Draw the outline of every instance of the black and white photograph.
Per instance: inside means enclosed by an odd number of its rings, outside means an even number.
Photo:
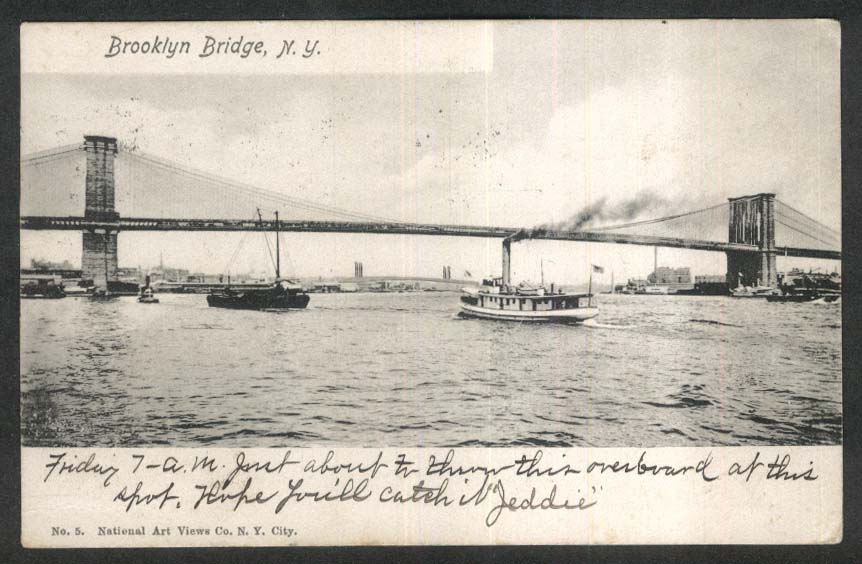
[[[25,63],[21,77],[20,236],[21,443],[25,447],[663,447],[840,445],[842,441],[841,175],[838,25],[818,20],[648,22],[461,21],[477,65],[426,64],[418,54],[434,51],[431,22],[403,26],[397,41],[415,56],[393,51],[384,71],[369,65],[337,66],[327,37],[307,27],[276,42],[220,28],[182,35],[131,25],[100,37],[98,68],[42,71]],[[291,65],[291,73],[185,73],[177,62],[219,60]],[[147,72],[128,71],[139,60]]]
[[[27,549],[437,545],[836,544],[844,537],[845,421],[843,365],[854,363],[842,336],[854,302],[844,304],[842,224],[852,226],[842,195],[842,26],[829,19],[656,19],[641,20],[193,21],[24,23],[20,28],[20,170],[18,267],[21,543]]]

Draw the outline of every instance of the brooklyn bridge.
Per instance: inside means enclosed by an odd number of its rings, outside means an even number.
[[[279,222],[279,230],[293,232],[391,234],[460,237],[505,238],[522,230],[526,226],[484,226],[403,222],[332,207],[212,175],[145,152],[120,150],[116,138],[87,135],[82,142],[21,157],[22,197],[21,229],[81,231],[83,236],[82,275],[101,286],[116,278],[118,262],[117,239],[122,231],[274,231],[273,221],[237,218],[239,209],[270,204],[290,212]],[[760,193],[736,197],[706,208],[653,219],[575,230],[540,229],[530,232],[530,238],[655,246],[722,252],[726,253],[728,276],[742,274],[745,279],[772,286],[778,282],[776,260],[778,256],[841,259],[840,233],[777,199],[774,194]],[[122,217],[115,208],[119,191],[139,214]],[[200,201],[212,202],[206,210],[219,209],[221,217],[197,217],[189,210],[201,209]],[[78,197],[76,187],[69,184],[83,183],[84,203]]]

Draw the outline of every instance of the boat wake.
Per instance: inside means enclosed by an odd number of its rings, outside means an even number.
[[[227,326],[214,325],[205,323],[198,325],[185,325],[181,326],[181,329],[188,330],[223,330],[232,331],[234,328]]]
[[[721,326],[731,327],[735,327],[739,328],[743,326],[739,325],[712,320],[706,319],[689,319],[689,322],[694,323],[700,323]]]
[[[594,319],[589,319],[582,322],[581,324],[587,327],[603,329],[633,329],[637,327],[636,325],[630,325],[612,324],[600,323]]]

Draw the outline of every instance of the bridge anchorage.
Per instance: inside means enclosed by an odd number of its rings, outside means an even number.
[[[727,203],[672,216],[625,224],[573,230],[535,229],[530,231],[529,238],[655,246],[724,252],[727,258],[727,280],[732,287],[738,284],[774,286],[777,282],[777,256],[804,257],[841,260],[840,233],[779,201],[769,192],[729,199]],[[273,231],[273,222],[232,219],[186,219],[121,217],[115,207],[115,158],[118,154],[117,140],[111,137],[85,136],[83,145],[72,145],[22,158],[22,174],[51,174],[42,170],[56,162],[80,156],[82,148],[86,156],[85,207],[83,216],[64,217],[44,215],[21,216],[21,229],[48,230],[75,230],[83,233],[82,258],[82,276],[101,289],[118,278],[117,240],[120,231]],[[146,167],[145,174],[155,171],[161,179],[167,178],[172,191],[216,188],[234,198],[246,198],[258,205],[261,199],[314,213],[322,211],[340,219],[333,220],[281,220],[281,231],[306,232],[393,234],[497,238],[504,239],[525,231],[520,227],[424,224],[392,221],[337,209],[215,177],[201,171],[180,168],[176,163],[138,152],[131,154],[123,152],[120,156]]]

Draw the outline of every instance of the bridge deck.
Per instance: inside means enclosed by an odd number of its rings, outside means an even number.
[[[82,217],[63,217],[23,216],[20,221],[20,229],[37,230],[83,230],[106,229],[114,231],[201,231],[219,232],[240,231],[275,231],[274,221],[191,219],[122,218],[114,222],[94,222]],[[517,232],[522,228],[514,227],[422,224],[418,223],[388,223],[329,221],[279,221],[279,230],[286,232],[354,233],[504,238]],[[615,233],[584,230],[574,231],[541,230],[530,235],[534,239],[629,244],[724,252],[730,251],[757,252],[757,246],[723,242]],[[806,257],[841,260],[841,251],[787,247],[776,247],[778,256]]]

